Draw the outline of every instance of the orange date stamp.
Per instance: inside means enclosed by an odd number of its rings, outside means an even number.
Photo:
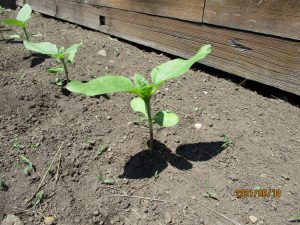
[[[275,198],[280,198],[281,196],[281,190],[279,189],[236,189],[235,192],[235,196],[238,198],[243,198],[247,197],[254,198],[260,197],[263,198],[270,198],[268,197]]]

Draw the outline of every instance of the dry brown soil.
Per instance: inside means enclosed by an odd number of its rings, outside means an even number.
[[[133,96],[126,94],[118,94],[89,98],[63,92],[53,82],[57,76],[46,72],[49,67],[56,65],[55,60],[37,55],[29,56],[29,52],[25,50],[21,43],[0,41],[0,172],[8,187],[7,191],[0,191],[0,222],[9,213],[17,215],[26,225],[43,224],[43,217],[54,216],[59,225],[122,224],[227,225],[235,223],[206,208],[208,207],[241,224],[253,224],[248,216],[255,216],[258,220],[256,224],[276,225],[293,224],[287,221],[299,211],[300,120],[300,111],[297,106],[275,98],[265,97],[225,79],[202,72],[201,67],[190,70],[182,77],[174,80],[163,86],[153,99],[154,111],[166,109],[178,112],[181,121],[176,127],[165,129],[155,128],[155,134],[157,153],[151,154],[147,148],[148,128],[137,123],[138,117],[130,108],[129,103]],[[72,24],[35,14],[31,20],[29,29],[33,32],[39,32],[44,36],[32,38],[36,41],[46,40],[61,46],[66,46],[83,41],[84,45],[79,51],[75,63],[70,69],[71,79],[89,80],[102,74],[123,74],[131,78],[136,71],[148,76],[153,67],[169,60],[169,56],[125,42],[101,33],[82,28]],[[281,189],[281,198],[268,197],[236,198],[235,193],[237,189],[256,189]],[[34,200],[25,203],[34,193],[61,145],[61,149],[42,185],[45,199],[39,204]],[[25,165],[19,156],[27,156],[37,169],[26,176],[22,171]],[[235,145],[222,150],[223,139],[222,134],[226,134],[234,141]],[[97,178],[101,175],[116,182],[112,185],[103,184]],[[97,152],[103,144],[110,148],[100,156]],[[208,192],[217,194],[216,199],[202,196]],[[107,57],[97,54],[100,50],[106,50]],[[201,123],[201,129],[195,129],[195,123]],[[5,36],[12,35],[14,31],[6,31]],[[15,15],[14,10],[3,16]]]

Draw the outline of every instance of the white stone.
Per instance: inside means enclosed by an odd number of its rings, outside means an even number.
[[[105,57],[107,56],[107,54],[105,50],[103,49],[99,51],[98,54],[99,55]]]
[[[2,221],[1,225],[24,225],[24,223],[16,216],[12,214],[8,214],[6,218]]]
[[[249,217],[250,221],[254,224],[258,221],[258,218],[252,215],[250,216]]]
[[[197,123],[193,126],[197,129],[201,129],[202,128],[202,124],[201,123]]]

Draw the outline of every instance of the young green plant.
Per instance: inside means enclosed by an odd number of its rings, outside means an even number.
[[[80,46],[82,46],[82,42],[79,44],[75,44],[66,49],[63,47],[58,48],[57,46],[49,42],[34,43],[26,40],[24,40],[24,45],[28,50],[53,57],[55,59],[60,63],[60,66],[55,68],[50,68],[48,71],[51,73],[59,73],[63,72],[65,73],[67,84],[69,81],[68,63],[69,64],[73,64],[77,51]],[[62,81],[61,83],[57,85],[62,86]]]
[[[29,35],[27,30],[28,24],[28,22],[31,17],[32,11],[31,7],[27,4],[25,4],[19,12],[16,17],[16,19],[8,18],[3,20],[2,22],[7,25],[14,26],[16,26],[23,30],[24,35],[23,38],[25,40],[29,41]],[[15,37],[20,37],[17,35],[12,35]]]
[[[188,60],[180,59],[176,59],[160,65],[153,69],[151,73],[151,77],[152,83],[150,83],[140,74],[136,73],[134,76],[134,85],[126,76],[111,75],[107,75],[99,77],[86,83],[74,80],[66,85],[66,89],[72,92],[82,94],[88,96],[93,96],[118,92],[124,92],[131,93],[138,96],[132,100],[130,105],[135,112],[141,113],[147,118],[150,132],[150,147],[152,152],[154,148],[153,143],[153,124],[154,122],[163,127],[170,127],[176,125],[179,121],[179,117],[174,112],[166,111],[159,111],[153,118],[151,107],[151,98],[161,86],[169,80],[180,76],[187,72],[192,65],[200,60],[204,59],[211,51],[211,45],[206,45],[201,47],[197,54]]]

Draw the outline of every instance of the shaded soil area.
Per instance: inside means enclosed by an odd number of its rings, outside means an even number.
[[[154,112],[162,109],[176,111],[181,119],[177,126],[165,129],[155,127],[155,144],[157,151],[152,155],[147,145],[148,129],[130,109],[129,103],[133,96],[126,94],[113,94],[96,98],[89,98],[73,94],[67,95],[53,83],[57,75],[47,73],[47,69],[56,65],[55,60],[37,55],[30,56],[19,42],[0,41],[0,176],[9,188],[0,192],[0,222],[9,214],[17,215],[26,225],[43,224],[44,217],[54,216],[56,224],[64,225],[117,224],[142,224],[227,225],[235,223],[219,215],[221,214],[241,224],[263,224],[272,225],[293,224],[287,221],[300,211],[299,181],[300,149],[300,111],[298,107],[276,98],[267,98],[224,79],[202,72],[199,68],[190,70],[183,76],[164,85],[153,99]],[[148,77],[152,68],[171,59],[164,54],[135,46],[112,37],[34,13],[29,26],[30,32],[40,32],[43,36],[33,37],[34,41],[47,41],[66,47],[83,40],[84,46],[79,49],[75,64],[70,69],[70,79],[89,80],[103,74],[122,74],[131,78],[136,71]],[[236,189],[257,190],[277,189],[281,191],[281,197],[236,197]],[[43,196],[28,201],[35,193],[50,165],[41,188]],[[25,175],[27,165],[23,155],[35,166]],[[224,148],[224,134],[235,143]],[[5,36],[13,34],[15,29],[3,32]],[[103,180],[108,183],[114,181],[112,185],[103,184]],[[16,14],[8,11],[4,16]]]

